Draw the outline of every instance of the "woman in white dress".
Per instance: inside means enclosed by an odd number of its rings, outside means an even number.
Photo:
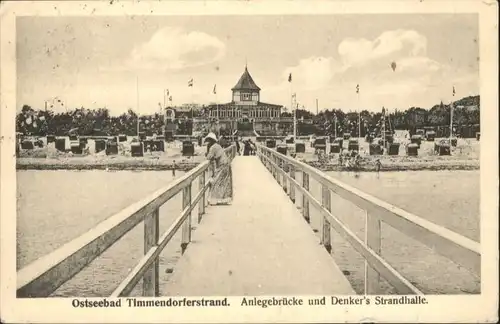
[[[209,202],[212,205],[231,204],[233,196],[232,181],[232,174],[231,163],[225,151],[217,141],[216,135],[213,133],[209,133],[205,139],[208,145],[207,159],[211,161],[215,161],[216,165],[214,178],[214,182],[210,191]]]

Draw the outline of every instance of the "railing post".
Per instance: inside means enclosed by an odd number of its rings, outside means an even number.
[[[290,180],[290,187],[289,185],[290,191],[290,198],[295,205],[295,185],[293,182],[293,180],[295,180],[295,169],[294,165],[290,164],[290,168],[289,170],[291,179],[294,179],[292,180]]]
[[[288,192],[287,187],[287,175],[286,177],[288,167],[287,162],[284,160],[282,160],[282,171],[283,169],[282,178],[282,183],[283,189],[285,192],[286,193]]]
[[[326,216],[322,216],[322,228],[321,243],[330,254],[332,249],[331,242],[331,227],[329,222]],[[331,212],[331,192],[329,188],[322,184],[322,206],[330,212]]]
[[[379,255],[381,254],[381,221],[377,217],[371,216],[366,211],[365,220],[365,244],[376,253]],[[365,294],[377,294],[379,289],[380,278],[380,274],[375,270],[371,267],[365,259],[365,269],[364,288]]]
[[[144,219],[144,254],[148,254],[149,250],[158,244],[159,236],[159,209],[157,209],[148,215]],[[159,260],[157,257],[156,259],[145,273],[143,277],[143,291],[142,295],[146,297],[155,297],[159,296]]]
[[[275,179],[276,175],[276,168],[275,164],[276,162],[276,158],[274,154],[271,154],[271,162],[272,174]]]
[[[281,167],[281,158],[277,155],[275,156],[276,160],[276,180],[279,186],[280,185],[281,187],[281,175],[280,171]]]
[[[310,222],[309,207],[309,203],[308,198],[304,193],[302,196],[302,212],[303,216],[308,223]],[[307,191],[309,190],[309,175],[304,171],[303,170],[302,177],[302,184],[303,188]]]
[[[205,212],[205,197],[206,191],[201,197],[199,202],[198,203],[198,223],[200,223],[203,215]],[[198,191],[203,191],[206,183],[205,180],[205,172],[202,172],[199,177],[199,180]]]
[[[213,180],[215,173],[215,166],[213,161],[209,161],[209,166],[207,170],[208,175],[208,179],[212,179]],[[210,183],[209,187],[207,191],[207,197],[210,197],[211,192],[213,188],[213,183]],[[206,203],[207,207],[209,203],[209,199],[207,199],[206,201],[207,205]]]
[[[182,231],[181,252],[184,253],[188,245],[191,241],[191,212],[190,212],[187,217],[183,224]],[[191,183],[183,189],[183,210],[190,206],[191,204]]]
[[[208,206],[208,195],[211,188],[210,186],[209,186],[204,195],[204,205],[205,207]],[[205,171],[204,174],[205,180],[205,184],[207,184],[207,180],[210,179],[209,173],[210,165],[209,166]]]

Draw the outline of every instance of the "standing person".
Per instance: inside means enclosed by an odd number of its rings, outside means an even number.
[[[245,140],[247,141],[244,141],[244,145],[243,154],[245,156],[249,156],[250,154],[251,148],[249,140]]]
[[[381,168],[381,163],[380,159],[377,159],[375,164],[376,168],[376,172],[379,173]]]
[[[238,139],[236,136],[235,141],[236,148],[238,155],[242,155],[240,153],[240,144]]]
[[[209,161],[215,161],[216,167],[214,177],[214,182],[210,191],[209,202],[212,205],[231,204],[233,196],[232,183],[232,171],[230,161],[221,145],[217,144],[217,139],[215,133],[209,133],[205,139],[208,145],[208,152],[206,156]]]
[[[228,144],[226,139],[222,134],[219,139],[219,144],[222,148],[226,148],[228,145],[226,144]]]
[[[254,143],[253,143],[251,139],[247,140],[249,141],[250,147],[250,155],[255,155],[256,147]]]
[[[173,160],[172,171],[172,176],[175,177],[176,175],[176,165],[175,160]]]

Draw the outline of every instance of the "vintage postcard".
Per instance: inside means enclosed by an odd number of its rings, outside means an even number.
[[[7,323],[92,323],[457,322],[497,322],[498,298],[498,3],[491,0],[317,1],[6,1],[1,3],[1,111],[1,321]]]

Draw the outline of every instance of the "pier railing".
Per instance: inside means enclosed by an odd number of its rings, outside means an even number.
[[[295,192],[299,191],[302,195],[302,214],[306,221],[310,223],[309,207],[311,203],[319,210],[322,222],[321,231],[321,242],[329,253],[332,253],[331,238],[331,227],[348,242],[365,260],[364,294],[377,294],[379,290],[380,276],[384,278],[395,288],[398,293],[409,294],[423,294],[414,285],[396,270],[382,257],[381,244],[381,221],[429,247],[435,251],[467,269],[476,276],[480,276],[481,256],[480,244],[472,240],[401,209],[330,177],[324,173],[308,165],[276,151],[258,144],[257,153],[264,164],[287,193],[295,204]],[[339,215],[331,204],[331,197],[332,193],[352,203],[366,211],[364,241],[356,235],[335,215]],[[314,197],[309,190],[309,182],[310,176],[321,185],[321,198]],[[301,184],[295,178],[296,172],[300,172],[302,176]]]
[[[182,226],[181,248],[183,253],[191,240],[191,212],[198,203],[198,222],[200,222],[207,206],[206,196],[212,185],[214,167],[213,163],[205,161],[165,187],[111,216],[87,232],[51,253],[35,261],[17,272],[17,297],[48,297],[63,284],[80,272],[95,259],[141,222],[144,224],[144,256],[115,290],[112,294],[113,297],[127,296],[141,279],[143,279],[142,296],[159,296],[159,255]],[[167,231],[160,236],[159,229],[159,208],[181,191],[183,197],[182,210]],[[224,150],[232,161],[237,151],[233,145]],[[191,190],[192,184],[197,178],[199,182],[198,191],[193,200]]]

